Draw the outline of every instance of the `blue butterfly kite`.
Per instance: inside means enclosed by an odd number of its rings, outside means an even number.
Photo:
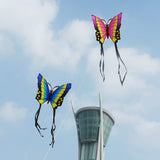
[[[51,104],[53,109],[53,120],[51,130],[52,140],[50,146],[51,144],[53,148],[54,140],[54,132],[56,127],[55,122],[55,114],[57,107],[62,105],[63,101],[64,98],[66,94],[67,94],[71,87],[71,83],[68,83],[60,86],[56,86],[53,88],[50,83],[47,82],[44,77],[40,74],[38,76],[38,91],[36,97],[36,99],[39,103],[40,104],[38,109],[35,115],[35,126],[42,137],[44,137],[43,136],[40,131],[40,130],[44,130],[47,128],[41,128],[41,127],[38,122],[38,118],[40,113],[41,107],[42,104],[46,102]]]

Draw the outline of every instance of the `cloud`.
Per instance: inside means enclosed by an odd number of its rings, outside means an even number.
[[[14,51],[14,47],[13,43],[11,39],[6,37],[7,36],[3,33],[0,33],[0,55],[5,55],[7,53],[12,53]]]
[[[142,147],[150,150],[151,149],[157,151],[159,151],[160,147],[160,135],[159,137],[160,131],[160,122],[152,121],[146,121],[142,123],[141,123],[136,126],[134,130],[135,131],[134,134],[135,132],[134,140],[136,140],[132,143],[134,143],[140,147]]]
[[[150,55],[152,54],[146,53],[142,53],[138,50],[133,48],[121,48],[121,53],[125,53],[123,54],[127,57],[124,59],[126,59],[128,67],[132,69],[131,71],[133,75],[134,72],[134,75],[141,76],[148,76],[146,77],[153,75],[158,74],[156,73],[160,72],[160,60],[158,58],[154,58]]]
[[[134,114],[130,114],[123,111],[114,110],[112,111],[117,120],[118,123],[127,124],[128,125],[129,124],[130,125],[142,123],[145,121],[141,116]]]
[[[139,83],[136,83],[137,89],[140,85],[140,87],[144,87],[145,78],[152,78],[152,76],[156,76],[160,71],[160,61],[158,58],[154,58],[148,53],[141,53],[138,49],[134,48],[119,48],[119,51],[122,58],[127,67],[128,71],[127,79],[125,83],[127,86],[131,85],[135,87],[135,81]],[[116,79],[118,77],[117,73],[117,69],[118,67],[116,55],[114,47],[112,47],[105,50],[105,68],[106,80],[109,85],[116,85],[117,81],[113,80]],[[91,53],[88,58],[88,71],[92,72],[93,76],[94,74],[96,78],[98,76],[96,75],[95,74],[95,70],[97,71],[99,71],[98,64],[100,59],[99,48],[93,48]]]
[[[121,133],[124,128],[123,127],[125,126],[127,137],[126,136],[126,141],[127,141],[129,146],[133,146],[136,148],[140,149],[144,151],[148,151],[150,152],[154,151],[159,152],[160,146],[160,135],[159,137],[160,129],[160,122],[154,120],[150,120],[147,118],[145,118],[139,114],[129,113],[122,111],[115,110],[111,112],[116,118],[116,122],[118,129],[117,131],[116,129],[116,135]]]
[[[27,112],[25,108],[20,107],[15,103],[11,102],[7,102],[2,106],[0,108],[0,119],[12,122],[12,121],[16,121],[20,119],[22,119],[26,117],[26,112]]]
[[[1,0],[0,3],[1,8],[0,13],[0,35],[7,38],[7,39],[11,41],[12,39],[12,45],[17,42],[18,48],[23,47],[22,51],[26,53],[27,55],[33,57],[31,56],[41,55],[41,54],[45,55],[48,48],[52,43],[52,37],[54,33],[51,29],[51,23],[55,18],[57,14],[58,10],[57,4],[56,4],[55,0],[50,0],[46,1],[42,0],[12,0],[12,2],[9,0]],[[4,49],[8,47],[7,43],[3,44],[1,43],[0,47],[2,44]],[[23,54],[22,52],[18,54]]]
[[[88,46],[90,45],[91,41],[91,33],[89,29],[90,27],[90,23],[86,21],[74,20],[66,25],[63,29],[58,31],[56,39],[54,36],[53,38],[49,40],[44,42],[41,46],[46,46],[45,49],[41,48],[39,44],[39,51],[35,50],[32,54],[33,58],[39,65],[39,61],[43,59],[42,64],[42,65],[47,66],[59,67],[60,69],[64,68],[64,64],[65,66],[65,70],[71,70],[75,71],[75,68],[79,62],[81,58],[88,50]]]
[[[52,53],[52,54],[59,58],[59,60],[60,64],[64,64],[64,63],[70,66],[71,67],[75,67],[78,63],[84,54],[86,54],[89,49],[88,49],[92,42],[92,33],[90,27],[91,29],[91,24],[88,22],[86,21],[74,20],[68,24],[60,31],[59,32],[59,37],[57,41],[56,42],[56,46],[57,52],[54,53],[54,49]],[[58,56],[57,54],[58,52]]]
[[[47,29],[48,27],[49,22],[50,22],[56,17],[58,9],[56,4],[54,0],[50,1],[34,0],[35,1],[29,0],[12,0],[12,2],[9,1],[11,0],[1,0],[0,3],[1,7],[2,7],[0,11],[0,19],[1,23],[0,27],[1,31],[7,31],[16,35],[16,34],[22,36],[22,35],[29,40],[29,37],[34,33],[36,33],[40,31],[40,29]],[[5,19],[4,17],[5,14]]]
[[[5,37],[9,40],[12,40],[12,45],[17,42],[20,48],[20,44],[24,53],[31,58],[32,62],[32,67],[40,67],[51,66],[60,68],[64,68],[64,63],[67,69],[74,70],[79,61],[84,54],[88,52],[88,47],[91,43],[92,36],[91,27],[91,23],[84,21],[78,20],[74,20],[70,22],[65,26],[59,30],[53,28],[54,25],[58,26],[58,24],[55,20],[58,12],[58,8],[57,4],[55,0],[41,1],[43,0],[12,0],[12,3],[8,0],[2,0],[0,3],[1,8],[0,13],[0,23],[1,21],[0,30],[0,35]],[[6,49],[8,47],[7,43],[1,43],[0,39],[0,48],[2,44]],[[38,64],[41,62],[41,65]]]
[[[112,47],[105,50],[105,71],[106,79],[104,83],[102,83],[102,78],[99,72],[99,61],[100,59],[99,48],[93,48],[91,53],[88,57],[88,65],[87,70],[94,80],[98,93],[100,89],[100,91],[104,97],[112,97],[116,100],[117,99],[122,101],[128,99],[133,102],[136,98],[141,104],[142,99],[146,98],[147,100],[145,101],[149,101],[151,99],[148,97],[153,97],[153,98],[160,94],[159,92],[159,88],[157,88],[157,79],[159,79],[160,71],[160,59],[152,57],[150,54],[146,53],[140,53],[139,49],[131,48],[119,48],[119,51],[123,60],[127,67],[128,71],[123,87],[121,86],[117,72],[118,70],[118,66],[114,48]],[[142,98],[141,100],[139,99]]]

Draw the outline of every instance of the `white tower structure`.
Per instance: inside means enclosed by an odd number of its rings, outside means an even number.
[[[104,149],[107,143],[108,138],[110,134],[112,127],[114,124],[114,120],[112,116],[106,109],[102,109],[101,104],[101,98],[99,103],[100,107],[90,106],[79,109],[75,114],[74,109],[72,104],[72,106],[75,118],[77,128],[79,151],[79,160],[104,160]]]

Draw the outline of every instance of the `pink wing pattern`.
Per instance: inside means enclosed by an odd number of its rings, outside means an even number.
[[[119,31],[121,24],[122,13],[120,13],[114,17],[113,18],[110,23],[109,26],[109,35],[113,42],[117,42],[120,38],[120,31]]]
[[[103,43],[106,38],[107,34],[106,27],[102,20],[99,18],[93,15],[92,16],[92,21],[93,19],[94,26],[97,31],[97,33],[95,34],[100,34],[100,38],[97,40],[101,43]],[[99,35],[95,35],[97,36]]]

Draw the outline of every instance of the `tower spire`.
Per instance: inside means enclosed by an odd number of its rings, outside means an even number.
[[[99,134],[100,138],[99,141],[100,139],[100,160],[103,160],[103,156],[104,158],[103,153],[103,142],[104,144],[103,139],[103,114],[102,105],[102,101],[100,93],[99,94],[99,100],[100,114],[100,130]]]

